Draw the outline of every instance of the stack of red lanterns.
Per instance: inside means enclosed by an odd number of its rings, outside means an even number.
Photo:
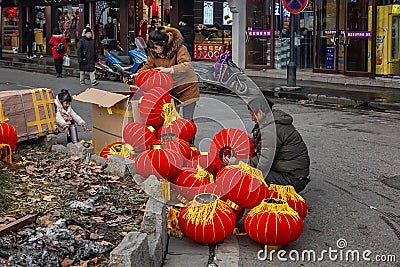
[[[240,219],[244,208],[252,209],[245,218],[245,228],[250,237],[256,241],[268,245],[281,246],[297,239],[301,234],[303,227],[303,219],[307,213],[307,206],[304,201],[291,187],[267,186],[262,173],[244,162],[254,156],[254,145],[250,137],[243,131],[239,129],[228,128],[217,133],[211,143],[209,154],[201,154],[196,148],[189,145],[189,141],[193,139],[197,130],[194,122],[180,117],[173,104],[168,91],[172,88],[173,82],[169,75],[152,70],[147,70],[139,74],[136,79],[136,83],[144,94],[140,101],[140,116],[144,124],[134,122],[126,125],[123,132],[124,141],[132,148],[136,155],[135,162],[136,172],[145,179],[154,174],[160,181],[160,185],[163,197],[169,200],[170,194],[170,182],[178,194],[177,198],[188,204],[181,210],[179,217],[179,227],[186,236],[200,243],[214,243],[222,240],[231,233],[235,225],[236,219]],[[224,159],[234,157],[241,161],[236,165],[225,166]],[[162,186],[168,183],[168,187]]]

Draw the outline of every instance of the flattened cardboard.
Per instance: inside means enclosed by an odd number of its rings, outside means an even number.
[[[89,103],[92,103],[92,122],[93,126],[92,137],[93,145],[95,154],[99,155],[104,147],[112,143],[122,141],[122,136],[123,126],[130,122],[135,121],[141,122],[139,112],[138,100],[129,102],[129,97],[132,93],[127,94],[126,92],[122,93],[108,92],[91,88],[73,98],[76,100]]]
[[[0,99],[2,108],[0,117],[4,117],[8,118],[7,123],[13,126],[16,130],[18,135],[19,141],[23,141],[40,137],[50,133],[57,133],[56,124],[54,98],[52,90],[44,88],[36,88],[38,89],[1,91],[0,94]]]
[[[93,88],[89,88],[77,96],[74,96],[74,99],[79,101],[84,102],[95,104],[99,106],[109,108],[113,106],[117,103],[125,99],[129,99],[129,95],[124,95],[116,93],[101,90]]]

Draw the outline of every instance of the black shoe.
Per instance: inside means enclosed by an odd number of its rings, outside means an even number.
[[[94,81],[92,85],[92,86],[96,86],[100,84],[99,83],[98,81]]]
[[[62,74],[58,74],[57,78],[62,78]]]

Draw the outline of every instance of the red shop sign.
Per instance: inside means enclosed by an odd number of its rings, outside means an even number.
[[[226,45],[220,44],[195,44],[194,47],[194,58],[197,59],[216,60],[220,55],[224,53],[226,49]]]

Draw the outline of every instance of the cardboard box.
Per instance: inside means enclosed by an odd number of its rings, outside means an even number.
[[[139,112],[138,101],[128,101],[133,92],[109,92],[92,88],[90,88],[78,95],[74,96],[74,100],[90,103],[92,104],[92,122],[93,126],[92,139],[95,154],[100,154],[104,147],[112,143],[122,141],[122,133],[124,125],[134,121],[141,123]]]
[[[50,133],[57,133],[56,122],[56,112],[54,102],[54,96],[52,90],[44,88],[36,88],[38,89],[1,91],[0,94],[0,118],[5,119],[7,123],[13,126],[16,130],[18,135],[19,141],[23,141],[40,137]]]

